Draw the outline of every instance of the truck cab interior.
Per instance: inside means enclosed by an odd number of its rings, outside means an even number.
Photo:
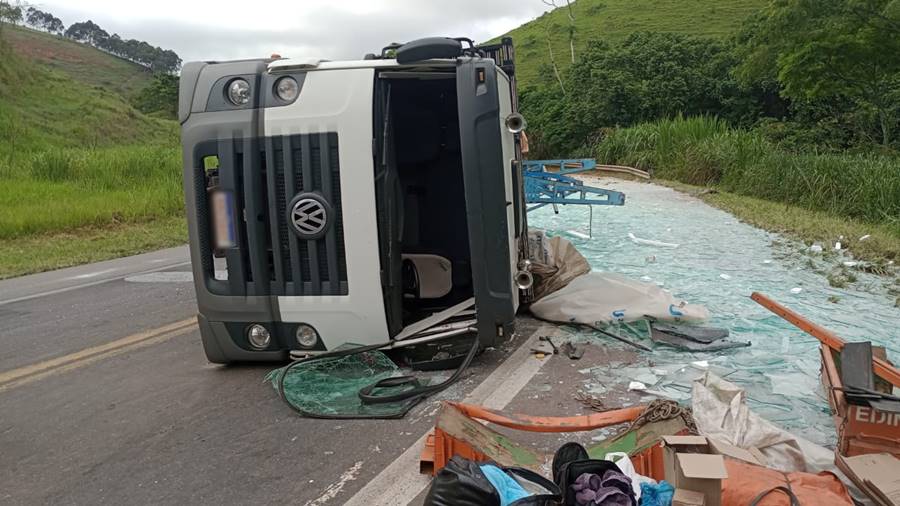
[[[451,67],[424,72],[386,71],[379,73],[376,85],[375,111],[376,159],[375,174],[383,287],[390,334],[395,336],[402,328],[431,314],[473,297],[472,270],[463,173],[457,100],[456,75]]]

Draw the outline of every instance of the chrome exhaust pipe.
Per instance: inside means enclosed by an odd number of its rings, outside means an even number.
[[[508,115],[505,120],[505,124],[509,132],[515,134],[519,133],[525,130],[527,126],[527,123],[524,117],[518,112],[515,112]]]
[[[533,286],[534,282],[534,278],[531,272],[531,261],[527,259],[524,259],[519,262],[518,266],[519,270],[515,274],[514,279],[518,288],[523,291],[529,291]]]
[[[515,280],[517,287],[521,290],[528,290],[532,288],[534,282],[533,275],[528,271],[521,270],[517,272],[515,276]]]

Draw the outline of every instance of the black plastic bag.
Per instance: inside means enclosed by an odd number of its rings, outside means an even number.
[[[576,505],[575,494],[571,486],[582,474],[587,473],[595,474],[602,477],[606,471],[612,470],[622,474],[621,469],[613,462],[605,460],[591,459],[585,448],[577,443],[566,443],[556,451],[552,464],[553,478],[562,495],[562,504],[566,506]],[[638,505],[633,490],[629,487],[617,487],[631,499],[633,505]]]
[[[481,468],[482,464],[454,455],[445,467],[440,470],[433,480],[424,501],[424,506],[500,506],[500,495],[487,478]],[[539,492],[534,495],[514,501],[510,506],[549,506],[559,504],[561,497],[559,490],[554,483],[532,471],[518,468],[500,468],[522,485],[526,490]]]

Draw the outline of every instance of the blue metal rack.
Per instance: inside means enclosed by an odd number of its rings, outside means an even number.
[[[625,205],[625,195],[621,192],[588,186],[584,185],[581,181],[566,175],[596,169],[596,161],[592,159],[562,159],[560,160],[529,160],[523,161],[523,169],[526,203],[531,205],[526,211],[532,211],[549,204],[554,206],[555,211],[557,205],[575,204],[586,205]],[[546,169],[554,167],[559,167],[556,171],[551,172]]]

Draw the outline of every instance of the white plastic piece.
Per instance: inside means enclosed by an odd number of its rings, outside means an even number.
[[[846,267],[855,267],[860,264],[856,261],[844,261],[843,264]]]
[[[789,291],[793,294],[798,294],[802,292],[803,290],[803,289],[799,287],[794,287],[796,288],[793,288]]]
[[[696,361],[691,363],[692,366],[696,368],[701,370],[705,370],[709,368],[709,361],[707,360],[703,360],[699,361]]]
[[[870,234],[867,234],[862,236],[858,239],[860,242],[868,240],[871,236]]]
[[[590,239],[591,237],[587,234],[574,230],[568,230],[567,233],[576,237],[583,239]]]
[[[647,390],[647,386],[644,383],[636,381],[631,381],[628,386],[628,390],[633,391],[643,391]]]
[[[678,248],[680,244],[669,243],[653,240],[636,237],[633,233],[629,232],[628,235],[629,239],[636,244],[659,247],[672,248]]]
[[[762,264],[771,264],[773,261],[771,259],[770,259],[763,260]]]
[[[839,241],[835,243],[834,248],[836,250],[840,250],[842,249],[842,245],[840,241]]]
[[[814,244],[809,247],[809,251],[812,253],[822,253],[823,249],[821,245],[818,244]]]
[[[731,276],[727,274],[722,273],[719,277],[724,280],[730,280],[731,278]]]

